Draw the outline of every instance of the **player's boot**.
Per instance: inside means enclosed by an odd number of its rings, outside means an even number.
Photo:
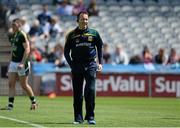
[[[92,125],[96,125],[96,121],[93,119],[87,121],[88,123],[88,124]]]
[[[76,120],[72,123],[75,124],[83,124],[83,120]]]
[[[30,109],[31,110],[36,110],[38,106],[38,104],[36,103],[32,103]]]
[[[94,117],[90,117],[86,116],[85,119],[86,121],[87,119],[87,123],[90,125],[96,125],[96,120],[95,122]]]
[[[82,115],[80,114],[76,116],[74,120],[73,124],[83,124],[84,121]]]

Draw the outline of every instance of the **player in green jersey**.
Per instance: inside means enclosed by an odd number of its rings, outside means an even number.
[[[17,80],[19,80],[21,87],[25,90],[31,101],[31,105],[30,108],[31,110],[35,110],[37,108],[37,104],[33,91],[31,87],[28,83],[28,76],[30,69],[30,65],[28,59],[30,51],[30,46],[29,41],[27,37],[26,33],[20,30],[21,25],[21,21],[18,19],[16,19],[12,21],[12,28],[13,32],[12,33],[10,37],[9,35],[9,40],[11,44],[12,48],[11,53],[11,60],[9,66],[8,72],[9,86],[9,93],[8,106],[4,108],[1,108],[1,110],[12,110],[13,108],[14,99],[15,95],[15,87]]]

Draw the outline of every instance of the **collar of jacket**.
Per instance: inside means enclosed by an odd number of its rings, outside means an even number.
[[[82,32],[86,32],[90,29],[88,27],[85,29],[79,29],[79,26],[78,28],[77,26],[76,31],[81,33]]]

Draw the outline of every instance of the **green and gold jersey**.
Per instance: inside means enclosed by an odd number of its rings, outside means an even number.
[[[65,55],[66,59],[69,64],[71,63],[71,57],[73,61],[81,62],[85,62],[93,59],[96,58],[98,51],[98,57],[100,65],[102,62],[102,50],[103,42],[99,34],[96,30],[88,28],[84,30],[82,30],[77,27],[77,28],[70,32],[67,36],[67,37],[64,50],[65,51]],[[71,56],[70,58],[69,54],[71,50]],[[97,47],[97,52],[96,50]]]
[[[21,31],[19,31],[15,32],[11,37],[10,35],[9,40],[11,44],[12,48],[11,50],[12,56],[11,60],[14,62],[21,62],[24,54],[25,48],[24,50],[23,43],[27,42],[26,41],[27,36],[25,32]]]

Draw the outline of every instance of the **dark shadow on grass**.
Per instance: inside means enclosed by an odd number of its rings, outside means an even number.
[[[83,123],[83,124],[73,124],[73,122],[44,122],[43,124],[42,122],[32,122],[39,125],[43,125],[44,126],[44,125],[54,125],[49,127],[59,127],[59,126],[63,126],[63,127],[69,127],[69,124],[71,127],[89,127],[90,125],[88,125],[87,123]],[[96,127],[96,125],[91,125],[91,127]],[[55,125],[55,126],[54,126]],[[64,126],[63,125],[64,125]],[[67,126],[66,126],[67,125]]]
[[[161,119],[174,120],[180,120],[180,117],[163,117],[165,118],[161,118]]]
[[[33,123],[40,124],[69,124],[67,125],[72,124],[74,123],[68,122],[42,122],[44,123],[40,122],[35,122]]]

